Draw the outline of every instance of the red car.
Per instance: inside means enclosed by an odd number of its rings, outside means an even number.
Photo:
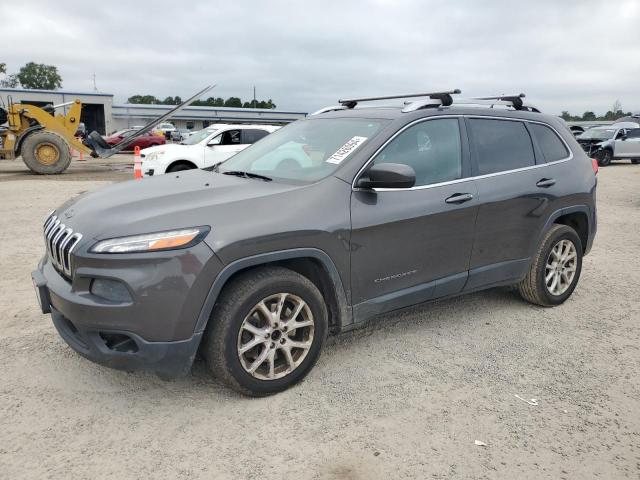
[[[154,146],[165,144],[166,140],[164,136],[159,136],[151,133],[147,133],[135,139],[133,143],[127,146],[124,150],[133,150],[137,145],[142,149]],[[105,141],[111,146],[118,144],[126,138],[136,132],[138,130],[132,129],[124,129],[114,133],[111,136],[105,137]]]

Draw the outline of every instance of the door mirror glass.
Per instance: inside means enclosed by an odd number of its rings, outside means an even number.
[[[415,185],[416,175],[413,168],[404,164],[384,163],[374,165],[365,172],[359,179],[356,186],[360,188],[410,188]]]

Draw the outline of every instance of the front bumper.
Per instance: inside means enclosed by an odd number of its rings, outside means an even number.
[[[155,278],[132,260],[131,268],[127,269],[109,267],[77,269],[73,282],[63,277],[45,256],[32,275],[42,313],[50,313],[55,328],[66,343],[80,355],[96,363],[121,370],[150,370],[168,379],[189,373],[204,332],[195,330],[195,324],[200,308],[193,309],[194,303],[199,303],[201,307],[208,288],[201,287],[196,279],[183,287],[183,291],[172,283],[167,283],[167,279],[175,279],[177,274],[185,275],[182,263],[169,261],[155,265],[151,271],[157,274]],[[118,277],[125,283],[132,293],[131,301],[118,304],[93,295],[86,285],[88,280],[82,272],[95,277],[106,274],[111,278],[118,278],[113,273],[117,270],[122,274]],[[182,252],[193,257],[206,258],[209,248],[203,243]],[[185,303],[189,308],[179,306],[173,311],[163,301],[170,297],[170,303]],[[207,276],[209,262],[203,262],[200,272]],[[218,269],[214,259],[212,267]]]

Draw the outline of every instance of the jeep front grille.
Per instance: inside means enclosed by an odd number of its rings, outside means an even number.
[[[80,233],[75,232],[60,221],[56,215],[52,215],[44,222],[44,237],[46,246],[47,254],[53,265],[58,271],[71,278],[71,254],[73,250],[78,244],[82,237]]]

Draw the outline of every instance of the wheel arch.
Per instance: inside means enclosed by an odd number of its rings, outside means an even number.
[[[44,127],[40,125],[35,125],[26,129],[19,138],[16,143],[15,152],[16,157],[20,156],[21,152],[22,146],[25,140],[33,133],[44,129]]]
[[[199,168],[193,161],[185,159],[177,159],[168,164],[165,170],[165,172],[167,172],[173,167],[177,165],[181,165],[181,164],[190,166],[194,168],[195,169]]]
[[[555,211],[548,219],[540,235],[540,240],[548,230],[555,224],[561,224],[566,225],[574,229],[580,238],[584,256],[588,253],[591,247],[595,233],[595,223],[592,219],[595,215],[587,205],[579,205],[568,207]]]
[[[288,268],[306,277],[316,285],[327,302],[329,317],[329,326],[332,332],[338,332],[352,323],[352,313],[347,301],[345,290],[337,268],[331,258],[324,251],[314,248],[301,248],[295,249],[266,253],[240,259],[229,264],[217,275],[210,288],[196,323],[195,334],[204,332],[216,302],[225,285],[238,274],[257,267],[276,265]]]

